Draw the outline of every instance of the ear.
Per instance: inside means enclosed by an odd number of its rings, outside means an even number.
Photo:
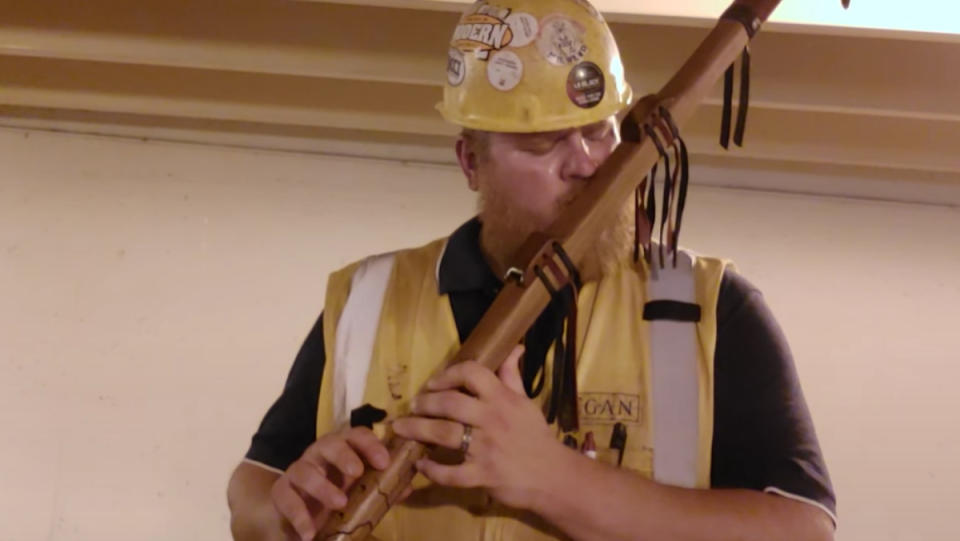
[[[479,187],[478,174],[478,159],[477,155],[469,141],[465,137],[461,136],[456,140],[456,153],[458,161],[465,176],[470,190],[477,191]]]

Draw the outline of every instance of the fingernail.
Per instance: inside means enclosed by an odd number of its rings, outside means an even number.
[[[384,448],[380,448],[382,449],[375,450],[371,458],[372,465],[378,469],[382,469],[389,465],[390,458],[389,453]]]
[[[410,403],[410,407],[412,412],[417,412],[419,402],[418,397],[414,397],[411,401]]]
[[[337,507],[340,508],[344,507],[347,503],[347,499],[345,495],[341,494],[337,494],[334,499],[334,502]]]

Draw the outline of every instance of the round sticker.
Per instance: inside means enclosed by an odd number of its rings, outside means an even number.
[[[582,40],[584,30],[581,25],[569,18],[559,15],[549,15],[541,21],[540,35],[537,39],[537,47],[541,54],[551,63],[555,65],[565,65],[579,62],[587,52],[587,47]]]
[[[522,47],[527,45],[533,41],[537,34],[539,27],[537,20],[533,15],[527,13],[519,12],[510,15],[506,17],[505,22],[509,25],[512,35],[512,39],[509,44],[510,47]]]
[[[523,73],[523,64],[519,56],[512,52],[504,50],[494,54],[489,61],[487,68],[487,77],[490,84],[499,90],[504,91],[508,91],[514,88],[521,80]]]
[[[462,52],[454,48],[450,48],[448,52],[448,61],[446,70],[448,82],[451,86],[457,86],[462,83],[465,77],[465,71],[466,67],[464,61],[464,57]]]
[[[568,76],[566,87],[568,96],[574,104],[582,108],[591,108],[600,103],[604,95],[605,86],[603,73],[597,65],[591,62],[582,62],[572,68]]]

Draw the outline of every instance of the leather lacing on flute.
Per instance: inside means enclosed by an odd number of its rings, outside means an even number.
[[[568,279],[551,256],[543,258],[542,265],[534,265],[534,271],[552,297],[549,307],[535,326],[541,328],[546,325],[546,333],[550,340],[536,351],[528,349],[523,363],[537,371],[531,381],[524,378],[525,389],[529,397],[539,396],[543,390],[545,379],[545,358],[550,342],[554,347],[551,379],[551,393],[547,404],[546,419],[551,425],[555,420],[562,432],[571,432],[579,429],[576,374],[577,326],[577,298],[581,283],[579,272],[559,242],[554,242],[552,248],[566,268]]]
[[[675,266],[677,262],[676,255],[689,184],[689,155],[687,147],[667,107],[660,106],[653,117],[642,125],[625,129],[625,133],[639,143],[643,136],[650,138],[656,148],[663,163],[663,179],[661,192],[660,219],[658,238],[658,259],[662,267],[670,258]],[[652,243],[652,229],[657,220],[658,206],[656,199],[656,186],[660,163],[659,159],[649,173],[636,188],[634,194],[634,236],[633,257],[635,264],[642,257],[653,270]]]

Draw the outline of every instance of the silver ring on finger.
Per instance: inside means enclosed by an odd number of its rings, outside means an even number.
[[[459,450],[461,453],[466,454],[469,448],[470,444],[472,440],[472,426],[468,424],[464,423],[463,426],[463,432],[460,443]]]

